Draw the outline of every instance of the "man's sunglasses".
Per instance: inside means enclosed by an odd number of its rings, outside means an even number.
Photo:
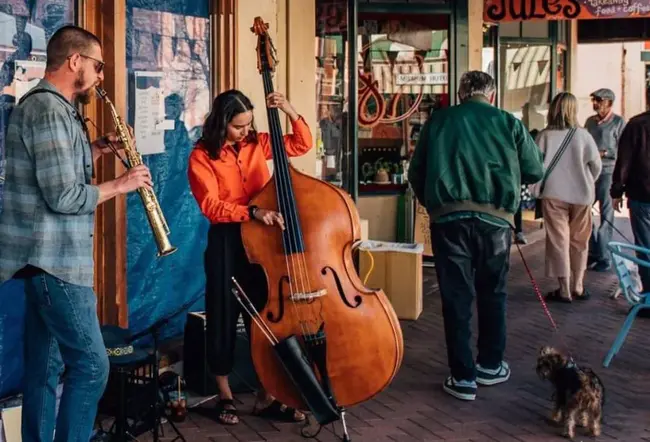
[[[95,62],[95,70],[97,74],[101,73],[103,71],[105,64],[105,62],[101,61],[89,56],[83,54],[79,54],[80,56],[84,58],[89,59]],[[68,56],[68,59],[72,57],[75,54]]]

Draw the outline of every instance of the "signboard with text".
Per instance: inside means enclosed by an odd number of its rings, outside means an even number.
[[[641,18],[650,17],[650,0],[485,0],[484,7],[484,22],[501,22],[543,20],[603,19],[620,18]]]

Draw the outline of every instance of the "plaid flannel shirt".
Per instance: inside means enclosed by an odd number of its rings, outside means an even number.
[[[38,93],[27,98],[15,107],[9,119],[5,150],[6,167],[3,200],[3,210],[0,216],[0,283],[12,278],[15,273],[29,263],[68,283],[92,287],[94,278],[93,241],[95,209],[98,203],[99,189],[91,184],[93,169],[92,151],[83,121],[74,107],[47,81],[41,80],[35,89],[46,89],[57,93]]]

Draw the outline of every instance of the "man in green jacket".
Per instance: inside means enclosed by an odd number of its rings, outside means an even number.
[[[417,199],[427,210],[430,216],[432,244],[442,303],[448,359],[451,375],[444,381],[443,390],[459,399],[475,400],[477,385],[493,385],[508,381],[511,369],[503,359],[506,337],[506,288],[514,214],[519,206],[521,184],[532,184],[541,180],[544,172],[542,154],[522,122],[509,113],[494,107],[495,82],[488,74],[472,70],[461,77],[458,95],[461,105],[434,112],[424,126],[410,165],[408,177]],[[472,305],[475,293],[479,320],[478,356],[475,364],[470,346]]]

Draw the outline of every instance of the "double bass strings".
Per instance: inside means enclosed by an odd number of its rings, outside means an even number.
[[[279,119],[277,112],[267,106],[267,114],[269,121],[272,140],[272,149],[274,152],[274,158],[280,163],[281,167],[276,167],[274,172],[276,176],[276,191],[280,212],[287,223],[284,228],[289,230],[282,233],[283,243],[285,254],[285,258],[289,280],[290,299],[296,315],[300,323],[302,334],[306,335],[306,327],[294,299],[296,291],[296,278],[294,277],[296,265],[294,256],[289,252],[295,247],[297,248],[298,244],[294,236],[295,231],[292,217],[288,208],[288,195],[286,195],[286,181],[283,173],[286,167],[282,162],[284,153],[281,149],[283,145],[282,135],[278,133]],[[265,92],[267,96],[272,92],[272,84],[268,70],[262,73]],[[304,290],[304,281],[301,281],[303,286]]]
[[[318,323],[314,325],[313,332],[303,319],[296,301],[296,286],[304,295],[312,292],[309,277],[306,271],[306,260],[302,252],[304,248],[295,203],[291,201],[292,189],[286,152],[282,149],[284,142],[277,110],[267,107],[267,113],[271,127],[272,146],[274,151],[274,156],[280,165],[275,172],[278,202],[285,221],[286,237],[283,231],[283,242],[285,249],[285,257],[287,265],[292,304],[299,320],[304,337],[317,331]],[[267,69],[262,74],[266,96],[273,91],[271,75]],[[313,311],[313,303],[309,299],[307,303],[311,312],[310,316],[311,322],[315,322]],[[287,261],[291,259],[291,267]],[[286,258],[287,253],[292,256]],[[289,243],[285,242],[288,237]],[[304,285],[307,279],[307,286]]]

